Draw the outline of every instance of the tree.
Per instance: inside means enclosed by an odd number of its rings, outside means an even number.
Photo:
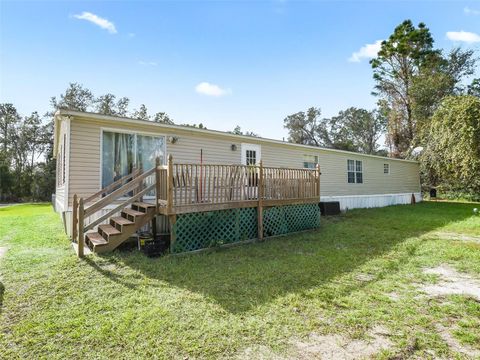
[[[92,93],[89,89],[84,88],[83,85],[76,83],[70,83],[65,93],[60,95],[60,101],[55,97],[51,97],[51,105],[55,111],[59,109],[63,109],[81,111],[88,111],[92,106],[94,102],[94,97]]]
[[[352,107],[344,111],[340,111],[338,115],[329,120],[330,138],[334,148],[354,151],[369,154],[377,154],[379,146],[378,142],[385,133],[387,120],[385,116],[379,110],[369,111]]]
[[[94,100],[95,107],[94,111],[100,114],[116,116],[126,116],[128,112],[128,106],[130,101],[127,97],[123,97],[116,101],[116,96],[110,93],[103,95]]]
[[[242,131],[240,126],[238,125],[233,129],[235,130],[231,131],[228,132],[237,135],[242,135],[246,136],[259,137],[259,135],[251,131],[242,132],[244,131]]]
[[[170,118],[168,114],[164,112],[157,112],[153,117],[153,121],[158,123],[162,123],[172,125],[174,124],[174,121]]]
[[[441,105],[432,118],[425,146],[421,158],[427,182],[434,186],[442,184],[453,190],[465,190],[480,194],[480,99],[470,95],[462,95],[460,96],[450,96],[444,99]]]
[[[466,91],[462,82],[463,79],[473,74],[475,70],[476,59],[472,50],[463,51],[457,47],[451,51],[446,57],[438,57],[421,68],[418,76],[414,77],[411,92],[411,96],[413,100],[413,115],[416,126],[416,133],[414,137],[414,143],[410,145],[410,149],[418,144],[423,142],[424,131],[428,130],[430,119],[441,103],[446,96],[462,94]]]
[[[467,90],[467,94],[478,97],[480,98],[480,78],[477,78],[472,81],[472,83],[468,86]]]
[[[141,104],[139,109],[134,111],[132,115],[133,118],[141,120],[149,121],[151,120],[149,115],[145,104]]]
[[[4,161],[7,161],[8,151],[11,146],[13,137],[14,137],[16,127],[21,119],[15,107],[10,103],[2,103],[0,106],[0,140],[2,143],[2,151],[4,154]]]
[[[381,47],[376,58],[370,61],[376,83],[374,94],[379,95],[388,104],[389,114],[389,133],[388,140],[393,147],[395,156],[400,156],[408,150],[413,140],[415,133],[415,121],[413,115],[413,101],[411,92],[415,77],[420,73],[420,69],[430,61],[439,57],[439,51],[433,49],[433,39],[428,28],[422,22],[416,28],[409,19],[396,27],[388,40],[382,42]]]
[[[370,60],[376,85],[374,94],[379,96],[384,102],[388,120],[388,132],[387,141],[390,146],[392,155],[396,157],[403,157],[408,156],[412,149],[422,142],[424,130],[428,128],[430,119],[444,97],[463,92],[462,79],[474,73],[476,61],[474,57],[474,52],[470,50],[464,51],[458,48],[451,51],[448,55],[444,56],[440,50],[433,47],[434,41],[428,28],[422,22],[416,28],[409,19],[396,27],[388,40],[382,42],[381,48],[376,58]]]
[[[311,107],[305,112],[301,111],[288,116],[284,120],[284,128],[288,129],[289,135],[288,141],[291,142],[301,144],[317,146],[331,146],[331,141],[328,135],[327,127],[325,121],[320,119],[321,113],[320,108]]]
[[[302,144],[317,146],[321,146],[336,149],[360,152],[370,154],[376,154],[379,150],[379,146],[378,141],[385,132],[386,124],[386,116],[379,110],[369,111],[352,107],[341,112],[336,116],[330,119],[326,118],[320,119],[321,112],[319,108],[312,107],[305,112],[300,112],[287,116],[284,121],[284,127],[288,129],[289,133],[289,141]]]

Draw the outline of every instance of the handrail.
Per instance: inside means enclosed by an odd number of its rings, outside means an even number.
[[[146,194],[150,191],[155,188],[156,184],[152,184],[141,191],[120,204],[116,207],[110,211],[86,226],[84,228],[84,232],[85,232],[93,228],[120,210],[135,202],[136,200]]]
[[[113,189],[120,184],[127,180],[134,177],[141,172],[141,169],[134,169],[132,172],[126,175],[109,185],[92,195],[85,199],[84,202],[87,203],[99,196],[110,191],[112,189]]]
[[[85,209],[85,217],[87,217],[98,211],[108,204],[114,201],[117,197],[129,192],[135,189],[139,184],[142,180],[154,173],[155,168],[153,168],[143,173],[130,182],[129,182],[100,200],[95,203],[89,207]]]
[[[156,159],[155,166],[142,174],[137,169],[94,194],[84,199],[75,194],[73,199],[72,228],[72,239],[78,243],[78,257],[83,256],[84,236],[85,232],[94,228],[119,211],[151,192],[155,192],[155,200],[156,214],[168,215],[171,227],[175,224],[177,214],[191,212],[216,210],[243,207],[257,207],[258,221],[258,229],[263,230],[263,207],[280,206],[301,203],[313,203],[320,200],[320,168],[317,164],[316,169],[296,168],[264,167],[262,162],[258,165],[239,165],[174,163],[170,154],[167,165],[160,165],[160,159]],[[111,204],[115,206],[87,225],[87,218]],[[113,189],[113,191],[87,207],[84,204]],[[118,198],[133,191],[133,195],[129,195],[127,200]],[[143,181],[152,175],[154,176],[154,184],[149,180]],[[172,232],[172,243],[176,235]],[[121,184],[120,188],[114,189]]]

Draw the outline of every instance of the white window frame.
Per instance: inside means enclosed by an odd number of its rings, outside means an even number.
[[[242,143],[241,146],[241,161],[242,165],[246,165],[246,151],[248,150],[252,151],[256,151],[256,165],[259,165],[261,158],[261,145],[257,144]]]
[[[102,127],[100,133],[100,167],[99,186],[98,190],[102,190],[103,166],[103,133],[108,132],[128,134],[134,135],[134,149],[135,155],[137,148],[137,135],[153,136],[158,137],[164,137],[164,154],[165,154],[162,165],[166,165],[168,155],[167,154],[167,138],[166,134],[163,134],[147,132],[136,131],[125,129],[110,128],[106,128]],[[148,170],[147,168],[142,170]],[[135,159],[136,162],[136,156]]]
[[[310,169],[316,169],[316,168],[319,163],[319,159],[318,155],[306,154],[304,154],[303,157],[303,168]],[[307,156],[308,157],[312,157],[314,161],[313,162],[309,161],[306,161]],[[305,166],[307,163],[311,164],[315,164],[314,165],[313,167],[309,167]]]
[[[347,159],[347,184],[364,184],[364,179],[363,175],[364,173],[364,169],[363,160],[349,159]],[[349,182],[348,176],[350,172],[354,174],[354,180],[353,182]],[[362,180],[361,182],[357,182],[357,173],[361,174]],[[349,166],[349,162],[353,162],[353,171],[350,171]],[[361,167],[360,171],[357,170],[357,164],[360,163]]]
[[[390,175],[390,164],[386,163],[384,163],[383,166],[383,174],[386,175]],[[384,171],[387,169],[387,172]]]

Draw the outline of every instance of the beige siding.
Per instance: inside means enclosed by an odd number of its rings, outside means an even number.
[[[398,161],[386,158],[377,158],[351,153],[334,152],[318,149],[296,148],[279,145],[279,146],[269,144],[262,146],[262,156],[265,166],[294,167],[303,167],[303,155],[318,155],[322,174],[321,179],[321,196],[329,196],[385,194],[420,192],[419,168],[418,164],[413,162]],[[356,160],[361,160],[363,164],[363,184],[348,184],[347,179],[347,159]],[[390,164],[390,174],[383,174],[383,164]]]
[[[74,192],[83,197],[99,190],[101,185],[101,158],[101,128],[111,130],[116,129],[144,133],[171,135],[178,137],[178,141],[174,144],[167,143],[167,154],[172,154],[175,162],[200,162],[200,149],[203,150],[203,163],[237,164],[241,162],[241,143],[246,141],[222,133],[206,134],[184,129],[163,128],[153,124],[124,123],[109,121],[93,121],[89,119],[73,118],[71,124],[70,176],[69,191],[70,205]],[[322,172],[321,183],[321,196],[346,195],[390,194],[418,192],[420,189],[418,164],[413,162],[399,161],[386,158],[370,157],[352,153],[346,153],[296,146],[290,144],[274,143],[265,140],[253,138],[248,142],[261,145],[262,158],[265,166],[286,167],[303,167],[304,154],[318,155]],[[347,184],[347,159],[363,160],[363,184]],[[390,163],[390,175],[383,174],[383,163]],[[230,148],[233,143],[238,148],[234,151]]]
[[[133,124],[117,124],[87,121],[82,119],[74,119],[71,123],[70,187],[69,193],[70,205],[74,194],[85,197],[99,190],[101,186],[101,129],[112,130],[116,129],[142,133],[178,136],[178,141],[174,144],[167,143],[167,155],[171,154],[176,162],[189,163],[200,162],[200,151],[203,150],[203,163],[235,164],[240,162],[240,143],[236,143],[238,150],[232,151],[230,146],[234,143],[229,139],[223,139],[211,136],[199,136],[187,131],[181,134],[177,131],[173,132],[169,129],[160,129],[152,125],[140,126]]]

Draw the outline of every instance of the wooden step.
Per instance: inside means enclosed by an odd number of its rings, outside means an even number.
[[[108,244],[108,241],[103,238],[98,232],[92,232],[86,234],[86,239],[92,246],[92,247],[104,245]]]
[[[145,215],[145,212],[141,212],[131,209],[126,208],[122,210],[121,215],[126,219],[132,221],[136,221],[136,217],[143,216]]]
[[[108,239],[108,237],[121,234],[121,232],[110,224],[103,224],[98,226],[98,231],[105,239],[105,235]]]
[[[148,203],[142,202],[136,202],[131,205],[132,209],[135,210],[145,213],[147,212],[149,208],[154,208],[155,206],[155,204]]]
[[[123,227],[126,226],[134,225],[135,223],[123,217],[113,217],[111,218],[110,219],[110,225],[111,225],[120,231],[123,231]]]

